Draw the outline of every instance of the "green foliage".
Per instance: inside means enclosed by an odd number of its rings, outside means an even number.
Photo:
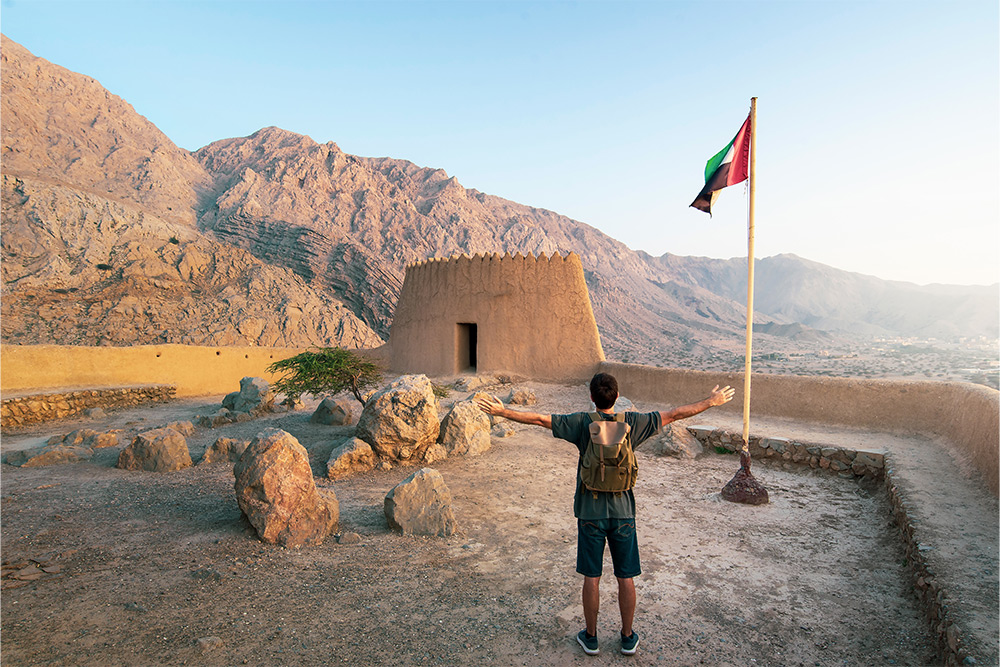
[[[382,379],[381,369],[377,365],[355,352],[339,348],[321,348],[314,351],[308,351],[274,363],[266,369],[270,373],[283,375],[271,385],[275,390],[294,400],[306,393],[316,396],[326,393],[338,393],[348,389],[361,404],[366,404],[362,393],[367,389],[378,385]]]
[[[449,390],[447,386],[434,383],[432,383],[432,390],[434,395],[438,398],[446,398],[449,394]]]
[[[731,454],[735,453],[735,452],[727,448],[719,446],[715,446],[714,449],[717,454],[724,455]]]

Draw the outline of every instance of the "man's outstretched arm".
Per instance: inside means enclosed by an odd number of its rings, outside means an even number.
[[[661,424],[665,425],[675,421],[696,415],[712,407],[718,406],[728,402],[733,398],[735,391],[729,385],[720,389],[717,384],[713,389],[708,397],[699,402],[678,407],[668,411],[660,411]]]
[[[552,426],[552,422],[551,415],[540,414],[538,413],[516,411],[507,407],[497,398],[490,396],[481,396],[476,398],[476,402],[482,411],[490,415],[504,418],[520,423],[541,426],[551,430]]]

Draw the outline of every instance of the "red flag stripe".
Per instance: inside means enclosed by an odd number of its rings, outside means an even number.
[[[748,179],[749,170],[750,130],[751,119],[749,114],[744,123],[734,139],[733,144],[733,156],[726,182],[726,186],[734,185]]]

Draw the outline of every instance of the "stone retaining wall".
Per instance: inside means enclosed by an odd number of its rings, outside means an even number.
[[[822,468],[845,477],[860,476],[883,480],[888,492],[891,511],[899,528],[915,591],[937,642],[939,655],[946,666],[972,664],[965,662],[968,655],[964,648],[960,629],[948,613],[949,595],[936,578],[924,555],[928,545],[922,544],[909,508],[910,504],[896,483],[891,454],[880,450],[851,449],[833,446],[802,443],[782,438],[763,438],[751,435],[748,444],[752,459],[777,459],[814,468]],[[687,429],[705,447],[735,453],[742,448],[742,434],[716,429],[695,426]]]
[[[899,528],[903,540],[907,563],[911,573],[914,589],[923,607],[932,631],[937,639],[939,654],[946,666],[974,664],[964,648],[960,629],[948,612],[949,594],[936,578],[924,555],[929,546],[921,543],[915,520],[911,517],[910,504],[896,483],[890,454],[886,466],[885,485],[888,491],[892,512]]]
[[[133,387],[82,389],[32,394],[3,399],[0,408],[0,426],[7,428],[17,428],[41,422],[73,416],[91,408],[123,408],[158,402],[166,402],[172,399],[176,393],[176,385],[146,385]]]
[[[852,449],[823,445],[802,443],[782,438],[763,438],[751,435],[748,442],[751,458],[774,458],[815,468],[827,469],[835,473],[842,473],[845,477],[864,476],[881,479],[884,473],[886,452],[882,450]],[[688,429],[705,448],[719,448],[731,453],[740,451],[742,444],[742,434],[704,427],[689,427]]]

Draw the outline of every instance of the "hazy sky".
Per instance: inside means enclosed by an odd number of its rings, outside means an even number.
[[[217,139],[247,135],[270,124],[337,145],[350,154],[399,158],[448,171],[466,187],[565,214],[646,252],[726,258],[746,255],[746,190],[738,185],[723,192],[713,218],[688,207],[703,184],[704,163],[733,137],[749,111],[749,98],[758,96],[756,257],[790,253],[842,269],[917,283],[989,284],[1000,281],[1000,13],[996,0],[917,1],[653,2],[224,2],[136,1],[122,2],[1,0],[0,30],[38,56],[91,77],[130,103],[184,149],[194,150]]]

